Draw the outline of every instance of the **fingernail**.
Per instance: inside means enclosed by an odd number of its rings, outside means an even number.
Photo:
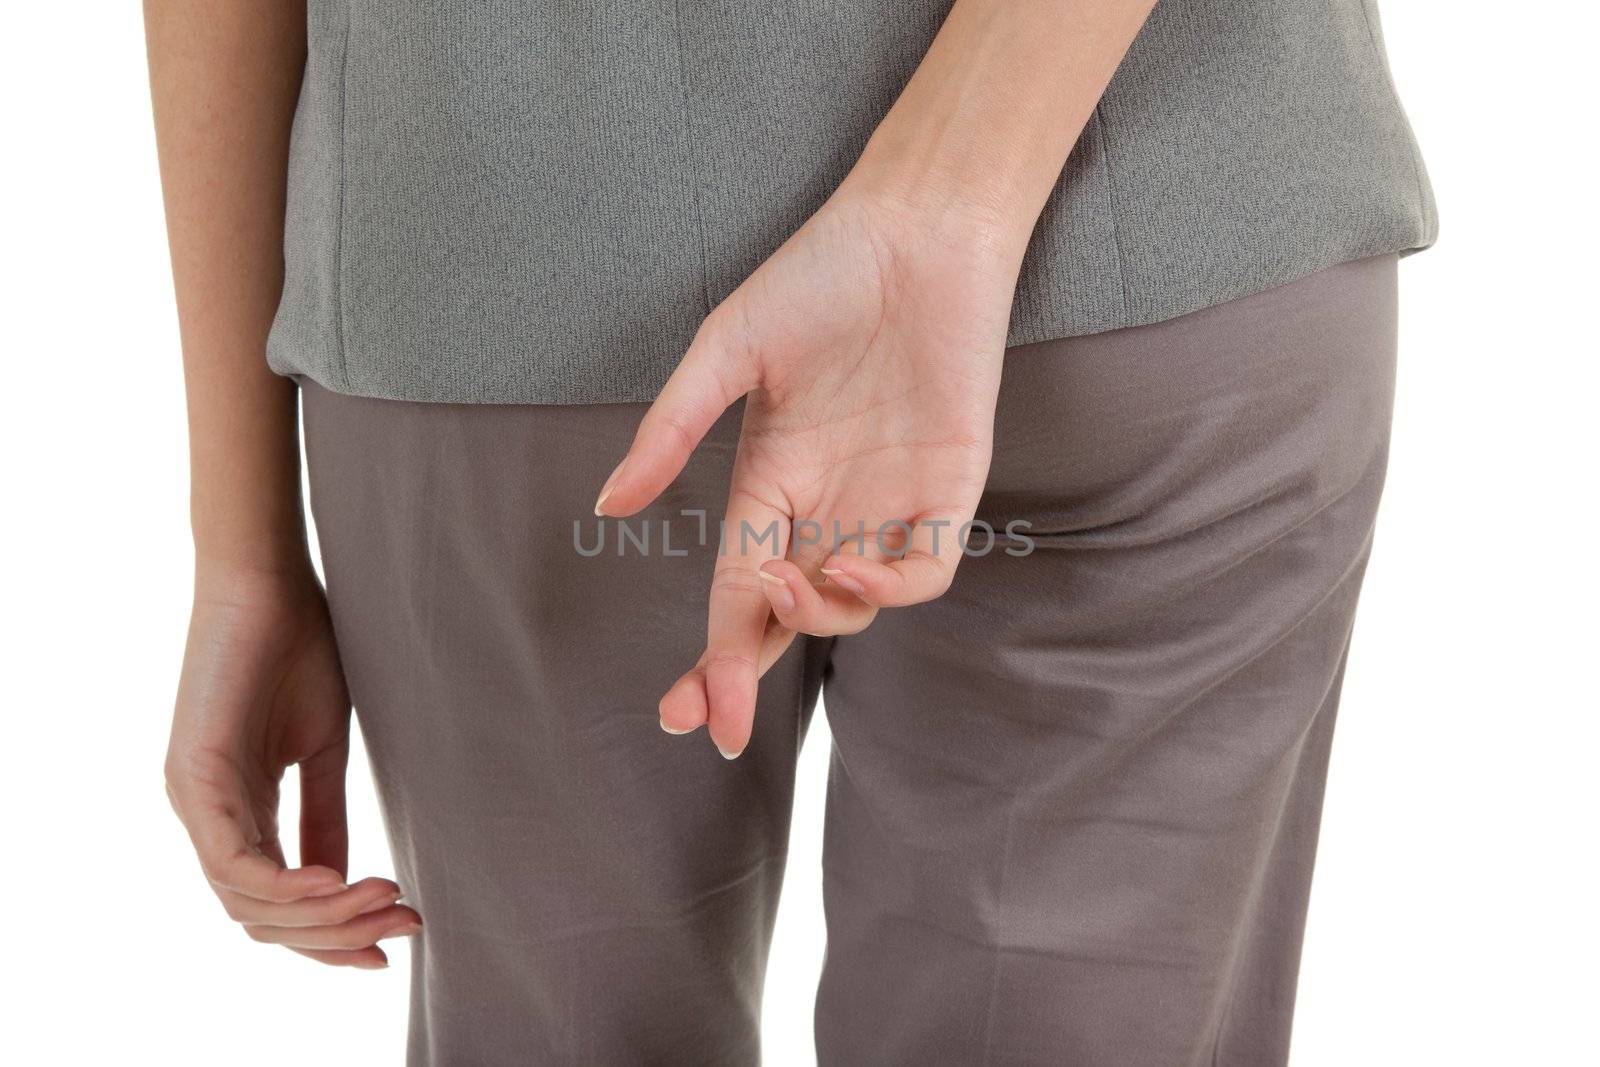
[[[821,573],[831,581],[852,594],[861,595],[865,589],[857,579],[838,569],[822,568]]]
[[[412,922],[392,929],[381,936],[379,940],[397,938],[409,936],[417,933],[421,928],[421,924]]]
[[[792,592],[784,580],[763,570],[758,570],[757,573],[761,580],[770,585],[772,598],[779,610],[785,612],[792,612],[795,608],[795,602]]]
[[[604,484],[594,507],[595,516],[605,516],[604,506],[607,499],[613,490],[622,472],[627,460],[626,455],[613,471]]]
[[[377,970],[383,970],[389,968],[389,963],[386,959],[382,961],[363,962],[355,964],[358,969]]]
[[[741,751],[729,751],[717,746],[720,755],[726,760],[732,761],[741,755]]]
[[[694,727],[687,729],[677,729],[670,726],[663,720],[659,720],[659,724],[662,730],[670,735],[679,736],[693,732]]]
[[[309,897],[327,897],[340,894],[348,890],[349,886],[341,882],[329,887],[324,887],[307,893]]]

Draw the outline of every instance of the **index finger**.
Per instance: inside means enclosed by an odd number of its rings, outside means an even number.
[[[287,867],[268,857],[250,844],[241,816],[225,803],[214,799],[180,798],[174,794],[174,806],[187,830],[208,881],[215,887],[267,902],[288,903],[308,897],[333,895],[348,888],[339,872],[324,866]]]
[[[698,445],[724,411],[756,386],[755,369],[723,325],[726,316],[714,313],[703,322],[687,352],[643,418],[629,450],[603,486],[594,513],[624,518],[646,507],[677,477]]]

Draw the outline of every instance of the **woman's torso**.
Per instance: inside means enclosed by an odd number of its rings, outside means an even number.
[[[638,401],[653,398],[705,315],[827,198],[922,57],[950,0],[310,0],[310,51],[291,158],[285,294],[268,348],[272,366],[347,393],[430,401],[561,403]],[[1091,119],[1038,226],[1020,279],[1009,341],[1018,344],[1159,321],[1366,256],[1426,247],[1437,229],[1428,181],[1388,74],[1374,9],[1365,0],[1169,0],[1157,6]]]

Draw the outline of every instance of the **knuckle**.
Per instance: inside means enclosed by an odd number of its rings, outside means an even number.
[[[867,629],[874,617],[872,614],[851,619],[851,620],[836,627],[833,634],[825,636],[849,636],[857,634]]]
[[[910,603],[920,603],[936,599],[948,591],[953,581],[954,567],[932,554],[918,550],[907,558],[906,582],[902,588]]]
[[[667,411],[662,413],[661,430],[675,450],[692,453],[697,443],[696,436],[684,414],[676,411]]]
[[[753,569],[741,567],[725,567],[713,576],[711,587],[712,594],[735,594],[745,596],[760,596],[764,599],[760,580]]]
[[[744,340],[745,331],[726,300],[714,308],[702,321],[692,345],[720,364],[738,366],[748,362],[750,351]]]
[[[751,655],[724,650],[708,652],[705,658],[704,667],[708,670],[718,667],[733,667],[754,669],[756,665],[755,659]]]
[[[325,922],[331,925],[336,925],[351,922],[363,917],[363,909],[368,905],[353,901],[352,902],[342,903],[328,913]]]
[[[342,834],[348,829],[343,813],[333,812],[332,813],[303,815],[300,822],[300,830],[302,834],[333,837]]]
[[[867,623],[863,622],[850,621],[841,623],[833,622],[818,622],[808,626],[797,627],[798,632],[817,638],[828,638],[842,636],[850,636],[858,633],[866,628]]]
[[[934,576],[927,586],[926,599],[931,600],[942,596],[950,590],[953,580],[953,575],[951,571],[941,568]]]
[[[163,788],[164,794],[171,809],[181,822],[187,822],[183,799],[185,782],[169,761],[163,772]]]
[[[842,621],[824,606],[808,608],[798,608],[793,617],[785,620],[786,624],[799,632],[816,637],[834,636],[842,630]]]
[[[377,937],[371,929],[358,927],[340,927],[332,930],[329,939],[329,947],[339,949],[358,949],[368,947],[376,943]]]
[[[828,633],[816,636],[850,636],[864,631],[876,617],[877,609],[863,604],[859,609],[839,613],[831,622]]]
[[[814,637],[832,636],[834,631],[825,615],[798,608],[795,612],[785,615],[783,621],[786,626],[798,633]]]

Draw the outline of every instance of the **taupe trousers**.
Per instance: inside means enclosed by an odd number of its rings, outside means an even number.
[[[833,733],[824,865],[829,944],[816,1007],[817,1058],[824,1064],[1266,1065],[1284,1063],[1328,751],[1342,669],[1385,467],[1395,340],[1395,258],[1362,260],[1166,323],[1016,348],[1006,356],[994,463],[979,515],[998,529],[1026,519],[1035,550],[969,557],[941,600],[885,613],[856,637],[800,640],[763,681],[754,741],[741,759],[725,762],[704,736],[670,737],[657,728],[656,700],[701,651],[714,544],[698,544],[689,510],[720,516],[739,425],[727,416],[648,518],[671,525],[675,556],[597,540],[592,498],[637,426],[643,406],[469,406],[358,399],[306,385],[304,403],[313,498],[339,646],[375,771],[402,886],[426,920],[414,962],[411,1061],[441,1064],[754,1064],[764,964],[784,866],[796,756],[820,687]]]

